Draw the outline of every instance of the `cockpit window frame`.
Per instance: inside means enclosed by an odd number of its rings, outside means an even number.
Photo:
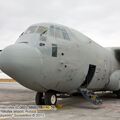
[[[59,26],[51,25],[49,29],[50,29],[50,32],[49,32],[50,36],[54,37],[54,38],[58,38],[58,39],[70,40],[70,37],[67,30],[65,28],[59,27]],[[61,32],[60,34],[59,32]],[[59,32],[58,31],[59,31]],[[58,32],[58,33],[57,33]],[[57,35],[58,34],[58,35]],[[61,36],[61,37],[60,37]]]
[[[48,30],[48,27],[44,26],[38,26],[38,29],[37,27],[36,33],[39,33],[42,37],[43,34],[47,34]],[[44,27],[44,30],[40,32],[40,31],[37,30],[40,28],[42,28],[41,31]]]
[[[64,28],[62,32],[62,33],[65,40],[70,40],[70,37],[68,33]]]
[[[48,32],[48,27],[44,26],[40,25],[42,26],[36,26],[38,25],[34,26],[30,26],[24,33],[25,34],[30,34],[35,33],[44,34]],[[38,30],[40,27],[45,29],[45,32],[44,30],[40,32],[38,32]],[[31,28],[32,28],[34,27],[36,28],[31,31],[33,32],[29,31]],[[42,30],[42,29],[41,28],[41,30]]]
[[[52,38],[53,37],[55,36],[55,32],[54,25],[51,25],[49,28],[49,34]]]

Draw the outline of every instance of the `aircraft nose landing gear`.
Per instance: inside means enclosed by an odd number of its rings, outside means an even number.
[[[39,92],[37,92],[35,100],[36,104],[37,105],[44,105],[43,93]]]
[[[51,92],[46,92],[45,94],[43,93],[37,92],[35,101],[37,105],[56,105],[57,101],[57,97],[55,93]]]

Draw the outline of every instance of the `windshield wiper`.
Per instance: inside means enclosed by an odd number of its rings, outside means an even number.
[[[43,31],[40,35],[41,36],[47,32],[47,30]]]

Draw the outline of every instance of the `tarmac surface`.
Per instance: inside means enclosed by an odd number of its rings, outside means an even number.
[[[54,110],[41,110],[41,113],[44,113],[45,116],[42,118],[29,118],[29,120],[51,120],[120,120],[120,100],[115,97],[117,96],[111,95],[110,94],[108,95],[102,96],[103,102],[103,104],[98,106],[96,106],[90,103],[80,96],[78,97],[73,97],[61,99],[58,100],[58,105],[59,103],[62,107],[60,109]],[[36,92],[33,91],[26,88],[15,82],[10,82],[12,83],[0,83],[0,108],[2,104],[3,105],[5,106],[14,105],[33,105],[37,107],[39,107],[40,106],[36,106],[34,101],[36,93]],[[27,120],[24,118],[13,118],[9,117],[4,119],[6,120],[15,120],[13,119],[20,120]],[[0,120],[5,120],[3,119],[1,119]],[[1,107],[0,109],[2,109]]]

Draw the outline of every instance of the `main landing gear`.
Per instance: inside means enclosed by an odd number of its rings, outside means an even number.
[[[37,105],[56,105],[57,99],[57,97],[55,93],[53,92],[48,92],[44,93],[38,92],[37,91],[36,98],[35,100]]]

